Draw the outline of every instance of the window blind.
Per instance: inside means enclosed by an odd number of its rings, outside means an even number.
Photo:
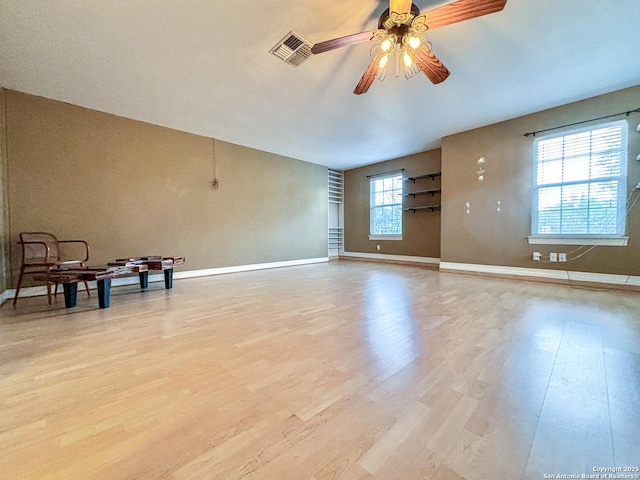
[[[402,195],[403,191],[402,180],[402,173],[390,175],[372,177],[370,181],[370,234],[375,235],[398,235],[402,233]]]
[[[542,235],[623,235],[625,229],[627,142],[627,125],[624,120],[552,136],[540,138],[535,142],[534,203],[532,233]]]

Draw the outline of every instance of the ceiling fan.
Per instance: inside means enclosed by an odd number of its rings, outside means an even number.
[[[378,29],[350,35],[318,43],[311,48],[313,55],[373,40],[375,44],[371,51],[372,60],[354,91],[358,95],[366,93],[376,78],[383,80],[391,64],[395,62],[396,76],[403,70],[407,79],[422,71],[433,84],[441,83],[450,75],[449,71],[432,51],[429,43],[420,34],[426,31],[500,11],[504,8],[507,0],[459,0],[422,14],[417,6],[410,0],[390,0],[388,9],[383,12],[379,20]]]

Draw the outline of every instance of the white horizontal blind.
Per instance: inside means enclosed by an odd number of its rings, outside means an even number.
[[[623,235],[625,230],[626,204],[627,134],[627,121],[619,121],[562,134],[537,139],[535,143],[534,190],[532,233],[542,235]]]
[[[370,234],[375,235],[402,235],[402,202],[403,184],[401,172],[389,175],[372,177],[370,181]]]

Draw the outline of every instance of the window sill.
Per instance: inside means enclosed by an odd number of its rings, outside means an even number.
[[[532,235],[527,237],[529,244],[544,245],[587,245],[610,246],[627,246],[629,237],[625,236],[602,236],[560,235]]]
[[[368,236],[369,240],[403,240],[403,236],[401,234],[399,235],[389,235],[375,234],[371,234]]]

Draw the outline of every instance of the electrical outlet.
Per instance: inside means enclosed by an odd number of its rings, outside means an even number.
[[[541,259],[541,253],[539,252],[533,252],[533,257],[531,258],[535,261],[540,261]]]
[[[380,245],[376,245],[376,248],[379,252],[381,250],[381,246]]]
[[[567,260],[567,258],[566,253],[559,253],[558,256],[558,261],[561,262],[566,262]]]
[[[550,256],[550,261],[553,262],[557,262],[558,260],[558,254],[553,252],[549,254]]]

